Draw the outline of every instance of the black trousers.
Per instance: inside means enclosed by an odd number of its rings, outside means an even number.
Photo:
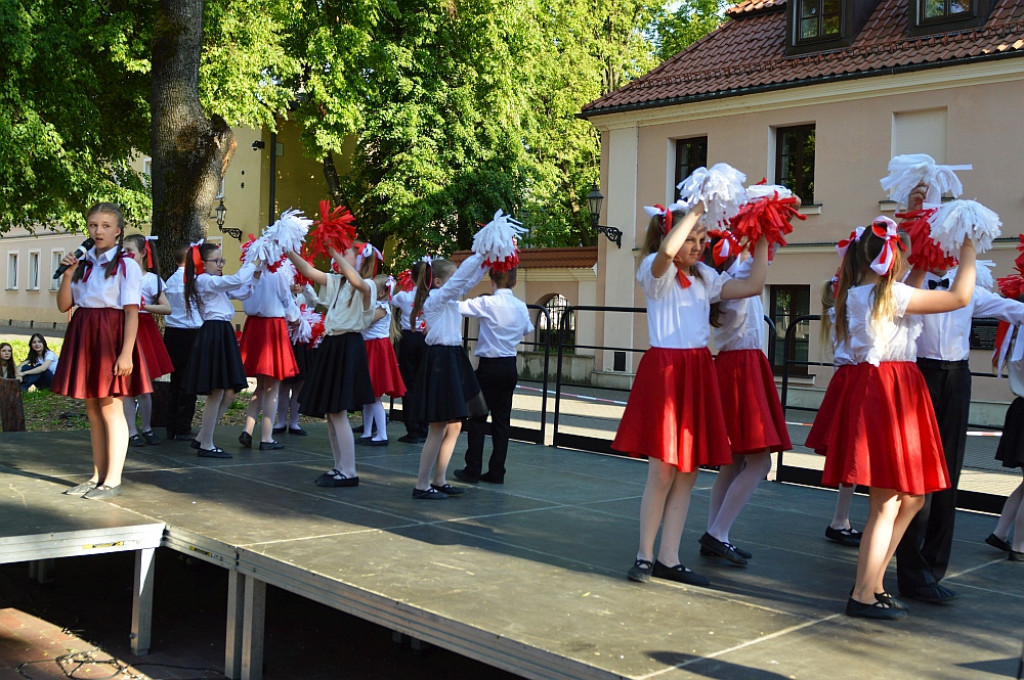
[[[480,357],[476,374],[483,395],[489,409],[491,421],[492,451],[488,466],[489,476],[497,480],[503,480],[506,471],[505,464],[507,456],[514,391],[518,380],[515,356],[495,358]],[[468,446],[465,457],[467,475],[477,477],[481,474],[484,440],[484,432],[487,416],[470,418],[467,425]]]
[[[896,551],[898,585],[901,590],[932,586],[942,579],[947,571],[952,545],[956,508],[956,494],[964,459],[971,393],[971,377],[968,361],[948,362],[919,358],[918,363],[928,386],[940,433],[952,487],[946,490],[926,495],[923,507],[911,522]]]
[[[412,411],[411,407],[415,383],[426,347],[424,338],[424,334],[403,329],[399,346],[398,357],[399,370],[406,387],[406,395],[402,397],[403,403],[403,415],[405,427],[408,435],[421,438],[426,438],[428,431],[428,423],[409,420],[409,415]]]
[[[169,440],[176,435],[189,433],[195,412],[196,395],[187,393],[182,389],[188,363],[199,329],[178,328],[165,326],[164,343],[175,370],[170,374],[170,387],[167,394],[167,408],[164,420]]]

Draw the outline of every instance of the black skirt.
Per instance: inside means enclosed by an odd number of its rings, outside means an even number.
[[[369,373],[364,341],[360,333],[352,332],[343,334],[326,336],[315,352],[315,360],[299,394],[300,414],[323,419],[326,414],[361,410],[364,405],[373,403],[375,398]]]
[[[427,345],[412,392],[414,397],[410,406],[410,420],[424,422],[451,422],[474,416],[486,416],[488,411],[477,380],[465,350],[460,346]]]
[[[315,350],[309,348],[308,343],[299,343],[292,345],[295,358],[298,369],[298,373],[294,376],[282,380],[282,384],[292,384],[304,381],[309,374],[313,358],[315,355]]]
[[[242,362],[237,338],[230,322],[209,320],[204,322],[196,337],[186,370],[183,386],[184,393],[208,395],[217,388],[239,392],[247,386],[246,374]]]
[[[1009,406],[1004,423],[1002,435],[999,442],[995,458],[1000,461],[1004,467],[1017,468],[1024,467],[1024,398],[1018,397]]]

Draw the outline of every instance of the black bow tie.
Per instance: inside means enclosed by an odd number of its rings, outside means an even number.
[[[942,279],[929,280],[928,283],[929,289],[935,290],[933,289],[939,288],[948,289],[950,285],[950,282],[948,278],[944,278]]]

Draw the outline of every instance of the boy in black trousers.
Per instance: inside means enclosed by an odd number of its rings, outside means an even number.
[[[468,446],[465,456],[465,468],[454,472],[454,476],[461,481],[471,483],[482,481],[497,484],[504,483],[513,397],[518,378],[516,362],[517,346],[534,329],[525,303],[514,296],[512,290],[517,280],[517,270],[512,268],[504,271],[489,271],[493,294],[459,302],[459,309],[462,316],[479,318],[479,337],[474,354],[479,360],[476,375],[489,410],[491,419],[492,451],[487,472],[481,474],[486,417],[469,419],[468,428]]]

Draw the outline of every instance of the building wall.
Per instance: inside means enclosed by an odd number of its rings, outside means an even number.
[[[996,276],[1011,272],[1024,204],[1024,190],[1016,177],[1024,149],[1024,132],[1017,115],[1024,103],[1024,59],[1014,58],[978,65],[949,67],[884,77],[876,77],[641,111],[595,116],[590,120],[602,131],[602,192],[606,197],[602,221],[623,229],[624,248],[602,247],[599,251],[599,296],[609,304],[644,306],[643,293],[635,283],[624,285],[636,265],[632,249],[640,246],[647,221],[643,205],[668,204],[673,198],[674,139],[708,136],[708,163],[727,162],[745,173],[750,184],[764,177],[774,182],[775,128],[811,123],[816,124],[815,203],[802,208],[807,221],[797,222],[788,247],[781,250],[769,272],[767,285],[810,285],[811,314],[821,314],[819,289],[839,265],[832,244],[880,213],[891,215],[895,209],[879,185],[893,153],[924,152],[947,164],[973,163],[974,170],[960,172],[965,198],[976,198],[1001,215],[1006,240],[982,257],[996,261]],[[629,328],[609,319],[598,332],[598,337],[646,344],[645,320],[638,314]],[[1005,381],[975,380],[975,399],[1007,400]],[[810,358],[829,360],[814,327],[809,334]],[[821,390],[832,371],[813,371],[807,382]],[[987,353],[975,351],[971,363],[978,371],[987,367]],[[920,126],[900,125],[909,119],[924,121]],[[917,143],[930,148],[906,148]],[[626,371],[636,370],[632,361]]]

